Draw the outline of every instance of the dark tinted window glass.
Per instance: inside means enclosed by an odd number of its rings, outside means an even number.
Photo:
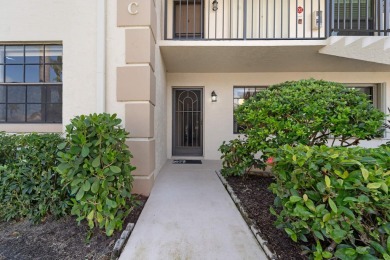
[[[6,120],[6,105],[4,104],[0,104],[0,122],[5,122]]]
[[[26,87],[24,86],[9,86],[8,89],[8,103],[25,103],[26,101]]]
[[[0,103],[5,103],[6,101],[6,86],[0,86]]]
[[[4,82],[4,65],[0,65],[0,83],[3,82]]]
[[[27,122],[43,122],[44,118],[43,116],[44,112],[44,104],[28,104],[27,107]]]
[[[59,86],[51,86],[46,89],[48,89],[47,94],[47,102],[50,103],[62,103],[62,88]]]
[[[25,104],[8,104],[7,107],[7,118],[8,122],[25,122]]]
[[[0,45],[0,123],[20,123],[24,122],[37,123],[62,123],[62,46],[56,45]]]
[[[47,108],[46,113],[47,113],[46,118],[46,122],[50,123],[50,122],[54,123],[58,123],[62,122],[62,105],[60,104],[47,104]]]
[[[24,47],[22,46],[5,46],[5,63],[10,64],[23,64],[24,62]]]
[[[38,86],[28,86],[27,89],[27,103],[44,103],[45,101],[45,96],[44,87]]]

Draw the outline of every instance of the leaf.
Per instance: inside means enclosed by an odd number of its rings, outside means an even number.
[[[378,242],[374,241],[370,241],[369,244],[377,251],[382,254],[385,254],[386,252],[386,251]]]
[[[71,183],[71,187],[77,186],[77,185],[83,181],[83,179],[79,178],[74,179]]]
[[[295,232],[288,228],[285,228],[286,233],[287,233],[294,242],[297,242],[297,234],[296,236]]]
[[[92,211],[88,214],[87,218],[88,220],[92,220],[94,217],[95,210],[90,210]]]
[[[346,199],[345,197],[343,201],[346,202],[356,202],[359,200],[353,197],[346,197]]]
[[[117,166],[110,166],[110,170],[114,173],[120,173],[121,172],[121,168]]]
[[[381,185],[381,189],[387,194],[388,194],[388,188],[387,184],[383,182]]]
[[[334,255],[328,251],[324,251],[323,250],[322,255],[325,259],[328,259],[332,257]]]
[[[99,179],[97,178],[94,182],[91,187],[91,191],[95,194],[98,192],[100,183]]]
[[[387,239],[387,244],[386,242],[387,250],[389,253],[390,251],[390,235]]]
[[[100,166],[100,158],[102,157],[99,156],[97,157],[93,160],[92,165],[95,169],[96,168]]]
[[[307,194],[305,194],[303,195],[303,199],[305,202],[309,199],[308,198]]]
[[[340,248],[335,252],[335,256],[339,258],[339,259],[348,260],[355,260],[356,258],[356,251],[352,248]]]
[[[333,212],[337,213],[338,209],[336,205],[330,197],[328,200],[329,205],[331,208]]]
[[[289,202],[295,203],[299,201],[301,201],[302,198],[298,196],[291,196],[289,200],[291,201]]]
[[[297,159],[295,153],[292,158],[293,161],[295,162]]]
[[[87,146],[83,146],[82,148],[81,155],[83,157],[87,157],[89,154],[89,148]]]
[[[66,147],[67,143],[65,142],[61,143],[56,147],[60,150],[62,150]]]
[[[114,201],[107,198],[106,199],[106,204],[111,208],[116,208],[117,207],[117,203]]]
[[[83,189],[81,189],[83,188],[79,189],[78,193],[76,195],[76,200],[79,201],[83,198],[84,194],[85,193]]]
[[[369,247],[356,246],[358,247],[355,248],[357,253],[362,255],[370,253],[368,251],[368,249]]]
[[[363,167],[361,167],[361,170],[364,180],[367,180],[369,176],[369,174],[368,170]]]
[[[378,182],[374,183],[371,183],[367,184],[367,188],[372,189],[377,189],[381,187],[382,183]]]
[[[86,180],[83,185],[82,188],[85,192],[89,191],[91,187],[91,185],[89,181],[87,180]]]
[[[322,234],[320,234],[322,233],[316,230],[313,231],[313,232],[316,237],[321,240],[324,241],[324,238]]]
[[[355,214],[354,216],[353,210],[352,212],[349,208],[341,206],[340,208],[339,206],[340,211],[342,212],[351,219],[355,219]]]
[[[64,171],[72,167],[71,166],[71,165],[67,163],[62,163],[58,165],[57,169],[61,174],[65,172]]]
[[[306,209],[308,208],[301,206],[303,205],[297,204],[294,210],[295,215],[296,214],[299,214],[301,218],[302,217],[308,217],[312,216],[312,213],[311,212]]]
[[[329,177],[327,176],[325,176],[325,183],[327,188],[330,188],[331,186],[331,182]]]
[[[316,210],[315,206],[312,200],[307,200],[305,203],[305,204],[311,211],[315,212]]]
[[[98,222],[98,223],[102,223],[104,219],[101,213],[97,212],[96,217],[96,218]]]
[[[348,232],[342,229],[333,229],[330,233],[331,236],[336,243],[341,243],[346,237],[348,233],[346,233]]]
[[[331,219],[331,215],[332,214],[328,213],[324,215],[323,218],[323,222],[326,222],[330,220]]]

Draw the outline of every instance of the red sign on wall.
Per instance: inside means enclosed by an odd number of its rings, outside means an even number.
[[[297,9],[297,13],[299,14],[303,13],[304,10],[302,6],[298,6]]]

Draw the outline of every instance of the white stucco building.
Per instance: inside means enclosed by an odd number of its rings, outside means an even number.
[[[267,86],[289,80],[312,78],[340,82],[360,89],[370,95],[375,105],[385,113],[390,104],[390,0],[157,0],[0,0],[0,131],[15,132],[62,132],[72,117],[82,114],[105,112],[118,114],[130,136],[128,143],[134,156],[133,162],[136,166],[134,192],[148,194],[153,186],[154,180],[168,158],[187,158],[220,159],[218,148],[222,141],[236,138],[238,127],[233,120],[233,110],[247,97]],[[386,141],[388,134],[384,138],[371,141],[362,145],[375,146]],[[212,102],[212,91],[217,95],[217,102]]]

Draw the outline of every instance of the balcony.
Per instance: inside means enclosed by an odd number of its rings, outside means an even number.
[[[165,0],[165,21],[164,40],[189,40],[193,41],[220,40],[315,40],[325,39],[332,35],[345,36],[390,36],[390,0]]]
[[[320,71],[324,72],[373,71],[389,71],[390,58],[390,0],[165,0],[165,11],[164,39],[159,45],[168,73],[223,73],[234,72],[241,73],[264,72],[291,72],[300,71],[315,72]]]

